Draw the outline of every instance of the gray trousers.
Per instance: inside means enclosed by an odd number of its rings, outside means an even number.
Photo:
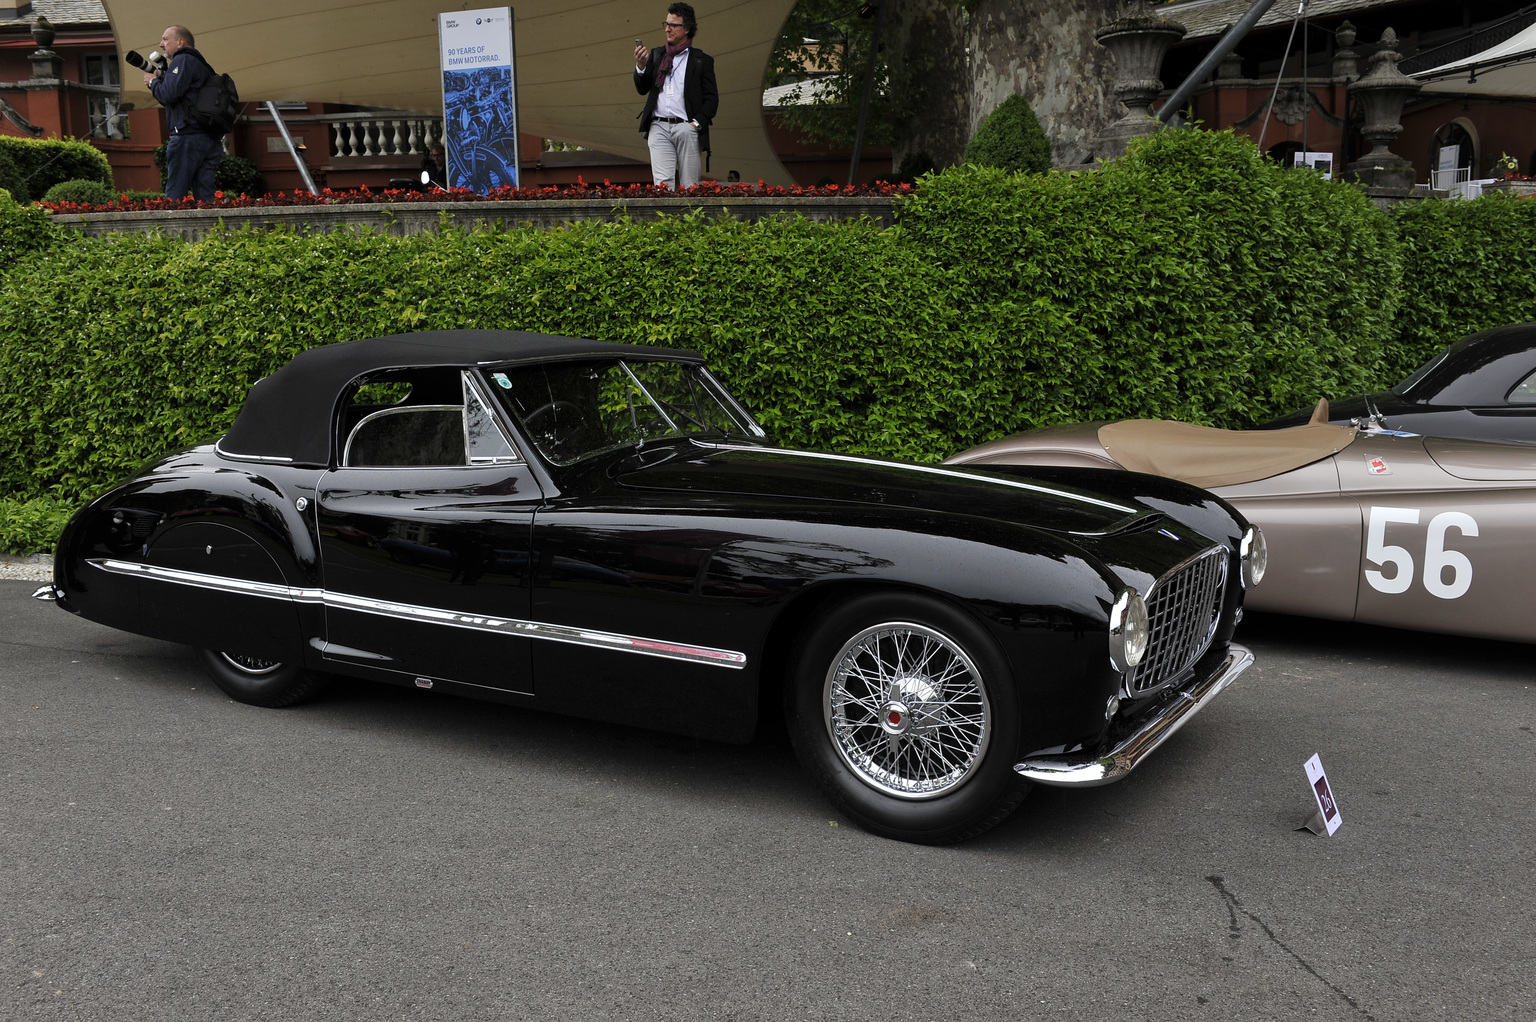
[[[647,136],[654,181],[657,185],[666,184],[676,189],[685,189],[700,182],[700,154],[698,132],[686,122],[673,124],[654,119]]]

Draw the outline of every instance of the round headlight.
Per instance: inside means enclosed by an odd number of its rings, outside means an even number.
[[[1127,588],[1122,591],[1111,609],[1109,625],[1109,646],[1111,663],[1116,671],[1123,673],[1139,665],[1145,655],[1149,632],[1148,615],[1145,602],[1134,589]]]
[[[1241,571],[1241,579],[1244,590],[1254,588],[1263,580],[1267,567],[1267,544],[1260,529],[1256,526],[1250,526],[1243,536],[1240,547]]]

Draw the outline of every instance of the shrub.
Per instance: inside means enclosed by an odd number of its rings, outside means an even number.
[[[0,150],[7,153],[15,163],[26,183],[28,197],[45,194],[53,185],[70,180],[96,180],[110,188],[114,180],[105,154],[88,143],[77,139],[36,139],[0,135]]]
[[[4,189],[15,202],[24,204],[30,201],[30,194],[22,175],[15,162],[4,149],[0,147],[0,189]]]
[[[991,112],[964,149],[963,162],[1021,173],[1037,173],[1049,170],[1052,164],[1051,144],[1028,103],[1022,95],[1014,94]]]
[[[48,215],[39,208],[21,205],[0,189],[0,273],[10,273],[21,258],[43,249],[55,242],[62,233],[51,221]],[[3,381],[0,381],[0,405],[8,395],[5,390]]]
[[[978,346],[976,418],[957,431],[962,435],[992,435],[1055,422],[1150,416],[1229,426],[1243,426],[1324,395],[1345,395],[1379,379],[1401,273],[1392,223],[1357,188],[1268,163],[1251,143],[1228,132],[1171,131],[1134,143],[1127,156],[1093,173],[1020,175],[970,165],[933,178],[900,208],[900,228],[965,290],[954,300],[969,311],[986,343]]]
[[[1387,377],[1395,383],[1449,342],[1478,330],[1507,323],[1536,320],[1536,200],[1488,195],[1472,201],[1435,201],[1401,204],[1392,213],[1400,234],[1404,263],[1402,283],[1403,309],[1387,362]]]
[[[120,197],[114,191],[98,181],[83,180],[64,181],[51,187],[43,198],[44,202],[63,203],[72,203],[82,205],[104,205],[115,201]]]
[[[229,195],[240,195],[257,196],[263,194],[266,190],[262,176],[254,161],[238,156],[226,156],[218,165],[215,176],[215,186]]]
[[[52,553],[58,537],[76,508],[74,504],[43,497],[25,501],[0,498],[0,551],[18,554]]]

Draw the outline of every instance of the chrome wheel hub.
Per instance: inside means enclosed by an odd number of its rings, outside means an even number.
[[[887,794],[906,799],[929,799],[948,793],[966,781],[979,766],[991,734],[990,708],[980,674],[962,648],[940,632],[915,623],[891,622],[867,628],[850,639],[833,662],[826,679],[824,708],[827,731],[841,759],[864,783]]]
[[[221,652],[219,655],[230,665],[242,673],[253,676],[261,676],[270,674],[275,672],[283,666],[282,662],[274,661],[242,655],[235,655]]]

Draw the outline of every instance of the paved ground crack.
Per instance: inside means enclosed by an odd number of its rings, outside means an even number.
[[[1238,932],[1237,914],[1241,914],[1262,929],[1272,943],[1291,957],[1308,973],[1348,1004],[1364,1018],[1375,1022],[1374,1017],[1348,994],[1323,976],[1309,963],[1277,936],[1271,928],[1259,917],[1245,909],[1233,893],[1227,889],[1223,876],[1211,875],[1204,878],[1216,888],[1227,904],[1231,918],[1231,936],[1236,937]]]

